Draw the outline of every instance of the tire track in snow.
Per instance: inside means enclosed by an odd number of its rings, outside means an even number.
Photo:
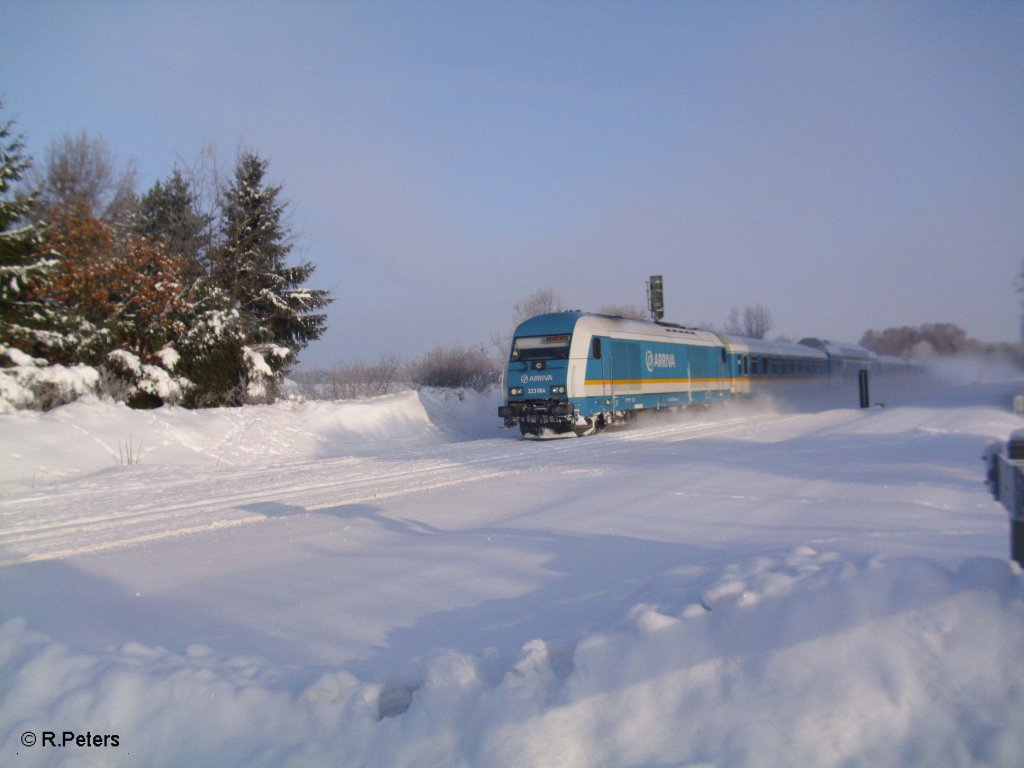
[[[50,497],[34,519],[6,525],[0,535],[0,567],[15,563],[59,558],[204,531],[208,531],[263,521],[271,515],[248,509],[259,504],[278,503],[311,512],[332,507],[371,502],[408,494],[440,489],[510,474],[511,470],[480,468],[468,472],[463,464],[430,462],[426,465],[384,472],[372,471],[353,478],[310,481],[310,469],[298,474],[307,481],[269,482],[293,473],[289,467],[278,468],[271,478],[263,477],[264,488],[210,495],[203,492],[204,485],[192,484],[201,497],[169,502],[153,489],[154,500],[129,502],[114,486],[106,493],[89,491],[89,504],[71,494],[65,497]],[[77,509],[79,513],[69,517],[60,510]]]
[[[309,512],[444,489],[549,467],[563,457],[575,464],[594,457],[638,450],[643,443],[670,444],[769,426],[798,416],[773,414],[729,418],[711,422],[650,424],[622,431],[609,431],[583,440],[517,441],[498,439],[446,444],[422,449],[410,449],[368,458],[346,457],[249,468],[183,469],[189,476],[181,479],[182,468],[163,467],[142,477],[109,473],[65,486],[64,493],[40,492],[0,502],[0,566],[66,557],[261,522],[273,514],[251,509],[259,505],[276,503]]]

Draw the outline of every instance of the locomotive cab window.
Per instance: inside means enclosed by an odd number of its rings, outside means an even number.
[[[511,355],[511,360],[536,360],[567,359],[569,355],[569,348],[571,338],[569,334],[529,337],[519,337],[514,340]]]

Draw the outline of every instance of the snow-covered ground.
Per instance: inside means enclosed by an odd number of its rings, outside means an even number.
[[[1015,382],[902,393],[889,408],[798,411],[737,404],[580,439],[527,442],[497,428],[496,397],[438,392],[406,393],[361,403],[306,403],[195,412],[169,408],[144,413],[92,400],[49,412],[0,414],[0,763],[6,765],[342,766],[1007,766],[1024,764],[1024,576],[1008,562],[1008,519],[983,488],[982,448],[1023,425],[1009,405],[1024,386]],[[58,747],[67,732],[107,745]]]

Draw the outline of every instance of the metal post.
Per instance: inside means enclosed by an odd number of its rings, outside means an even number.
[[[869,371],[861,369],[859,373],[859,382],[860,406],[862,409],[870,407],[869,380]]]
[[[993,497],[1009,512],[1010,522],[1010,553],[1011,559],[1024,568],[1024,430],[1019,430],[1013,433],[1006,444],[990,444],[986,449],[984,459],[986,466],[986,484]]]
[[[1024,569],[1024,520],[1011,518],[1011,558]]]

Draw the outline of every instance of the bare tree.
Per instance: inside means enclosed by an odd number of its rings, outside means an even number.
[[[763,339],[774,326],[774,321],[769,310],[761,304],[746,307],[741,317],[740,310],[736,307],[731,308],[723,329],[725,333],[750,338]]]
[[[136,204],[136,172],[133,164],[129,163],[118,171],[113,154],[103,139],[90,137],[84,130],[79,136],[66,135],[48,145],[43,165],[32,174],[31,184],[39,190],[40,209],[44,217],[52,210],[68,211],[77,210],[108,223],[123,223]]]
[[[744,313],[744,335],[749,338],[764,339],[768,333],[774,326],[774,321],[770,312],[767,308],[759,304],[752,306],[748,306]]]
[[[300,394],[308,400],[348,400],[374,397],[400,391],[407,386],[407,378],[402,361],[394,356],[384,356],[375,364],[354,363],[350,364],[336,364],[329,370],[307,370],[290,374],[290,378],[298,384]]]
[[[1019,271],[1015,286],[1018,292],[1024,296],[1024,266],[1023,264],[1020,271]],[[1024,314],[1021,318],[1020,337],[1022,342],[1024,342]],[[1024,298],[1022,298],[1022,302],[1024,302]]]
[[[542,314],[563,311],[565,307],[563,300],[555,290],[550,288],[539,289],[514,305],[513,312],[513,321],[516,325],[531,317]]]
[[[449,388],[471,388],[481,392],[500,380],[501,371],[482,346],[467,348],[456,346],[445,348],[438,346],[410,365],[410,377],[413,383],[419,386]]]
[[[511,327],[504,330],[495,332],[491,336],[491,342],[498,351],[499,359],[504,360],[508,353],[510,341],[515,327],[527,319],[542,314],[564,311],[566,307],[562,298],[555,290],[549,287],[535,291],[516,303],[513,308]]]
[[[922,340],[920,330],[909,326],[887,328],[881,332],[873,329],[866,332],[860,339],[860,345],[879,354],[902,357],[908,354],[912,348]]]
[[[184,169],[184,174],[195,197],[197,211],[214,219],[221,201],[230,185],[230,173],[225,173],[221,167],[216,144],[211,142],[206,144],[192,162],[187,162],[179,156],[179,163]]]
[[[740,321],[739,310],[736,306],[731,308],[723,327],[725,333],[733,335],[743,335],[743,327]]]

